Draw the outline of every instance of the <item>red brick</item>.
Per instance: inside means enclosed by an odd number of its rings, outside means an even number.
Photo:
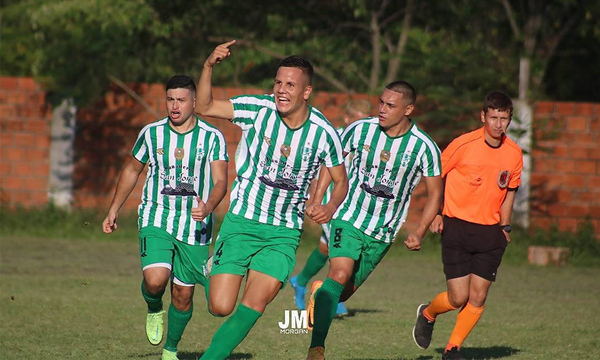
[[[3,159],[5,159],[8,161],[22,161],[26,160],[25,155],[25,151],[23,148],[13,147],[6,147],[4,148],[3,149]]]
[[[30,131],[30,132],[39,134],[40,133],[45,133],[47,130],[47,122],[42,120],[34,120],[30,121],[25,122],[25,130]]]
[[[573,115],[575,112],[575,103],[559,102],[560,103],[556,103],[556,111],[558,115]]]
[[[600,148],[588,148],[587,155],[587,159],[592,160],[600,160]]]
[[[18,133],[13,135],[13,142],[15,146],[30,146],[32,145],[35,138],[34,135],[27,133]]]
[[[16,115],[20,118],[29,118],[33,116],[35,112],[33,108],[27,105],[22,105],[20,104],[16,106]]]
[[[4,132],[0,133],[0,145],[7,146],[13,145],[14,143],[14,139],[12,134],[8,134]]]
[[[600,189],[600,176],[588,176],[587,179],[587,185],[588,189]]]
[[[589,214],[589,206],[585,205],[586,206],[578,205],[572,205],[567,207],[567,212],[568,216],[581,218]]]
[[[12,174],[21,176],[24,175],[30,175],[31,173],[31,168],[28,162],[19,162],[17,163],[13,163],[12,166]]]
[[[548,176],[543,174],[538,174],[540,173],[533,172],[530,179],[530,182],[532,186],[539,186],[545,184],[548,178]],[[598,177],[598,182],[600,185],[600,177]]]
[[[587,159],[588,157],[589,147],[586,147],[574,145],[573,146],[569,146],[569,157],[577,159]]]
[[[596,134],[600,132],[600,118],[596,117],[597,118],[592,118],[590,121],[590,126],[589,124],[590,130],[590,132]]]
[[[567,190],[558,190],[557,193],[557,198],[560,203],[566,203],[572,200],[573,198],[573,194],[571,191]]]
[[[534,111],[535,115],[551,115],[554,113],[555,107],[555,103],[553,102],[536,102]]]
[[[583,188],[585,185],[585,176],[581,175],[565,175],[564,177],[565,181],[564,184],[568,187],[572,188],[579,189]]]
[[[589,210],[589,214],[591,218],[600,219],[600,206],[590,206]]]
[[[16,111],[16,106],[13,104],[0,104],[0,116],[1,116],[6,119],[7,118],[15,117],[17,112]]]
[[[582,117],[568,117],[567,120],[567,129],[569,129],[569,131],[584,131],[588,130],[588,118]]]
[[[2,76],[1,78],[0,76],[0,88],[4,90],[13,90],[18,88],[18,78],[14,77],[6,77]]]
[[[595,134],[587,132],[581,132],[577,133],[564,133],[560,139],[562,142],[575,143],[582,145],[597,145],[597,140]]]
[[[8,102],[8,91],[3,91],[1,88],[0,91],[0,104],[3,104]]]
[[[31,200],[31,196],[30,192],[26,191],[15,191],[10,193],[10,202],[15,205],[18,204],[26,207],[30,205]]]
[[[49,152],[45,149],[28,148],[26,151],[26,157],[29,162],[38,162],[45,161],[49,159]]]
[[[4,175],[9,173],[11,167],[10,163],[4,161],[0,161],[0,173]],[[1,185],[0,187],[1,189]]]
[[[576,114],[578,115],[589,116],[594,115],[594,104],[592,103],[578,103],[576,106]]]
[[[37,178],[27,178],[23,180],[24,185],[26,189],[28,189],[32,191],[43,191],[47,190],[48,182],[46,178],[39,178],[35,177]]]
[[[561,217],[566,215],[567,213],[567,206],[560,204],[553,204],[548,206],[548,211],[550,215],[550,216],[557,217]]]
[[[561,218],[559,219],[558,220],[559,230],[564,231],[575,231],[577,227],[578,223],[578,219],[574,218]]]
[[[557,157],[563,157],[567,156],[567,149],[568,149],[566,145],[556,145],[553,150],[553,155]],[[535,156],[534,154],[533,156]]]
[[[576,168],[575,163],[571,160],[558,160],[555,163],[556,165],[557,166],[549,171],[555,173],[557,172],[564,173],[572,173],[576,172]]]
[[[33,78],[29,77],[20,77],[22,78],[18,78],[18,85],[19,89],[28,90],[39,90],[40,86],[35,82]]]
[[[530,220],[530,226],[533,228],[549,229],[552,225],[553,221],[547,217],[532,217]]]
[[[579,161],[575,161],[575,168],[576,172],[584,174],[595,174],[596,170],[596,163],[595,161],[591,161],[577,160]],[[561,170],[563,169],[559,167],[557,169]]]
[[[556,161],[549,159],[543,159],[545,160],[535,161],[534,166],[533,168],[535,172],[546,173],[554,173],[556,170]]]
[[[22,187],[22,179],[19,177],[14,176],[11,174],[8,176],[3,176],[3,188],[13,190],[17,189],[21,189]]]
[[[583,191],[577,192],[576,196],[576,200],[580,203],[591,204],[595,203],[600,204],[600,189],[597,190],[599,191]]]

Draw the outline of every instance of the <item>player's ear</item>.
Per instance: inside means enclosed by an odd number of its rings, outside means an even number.
[[[484,123],[485,123],[485,113],[482,109],[481,114],[481,122]]]
[[[409,116],[414,110],[414,104],[410,104],[406,106],[405,115],[405,116]]]
[[[312,92],[312,87],[313,86],[309,85],[305,87],[304,92],[303,98],[307,101],[309,99],[310,95]]]

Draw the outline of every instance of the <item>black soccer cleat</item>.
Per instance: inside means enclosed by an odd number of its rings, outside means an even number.
[[[415,325],[413,328],[413,338],[417,346],[422,349],[427,349],[430,345],[435,322],[430,322],[423,314],[424,309],[429,305],[427,304],[420,304],[417,310],[417,316]]]
[[[466,360],[462,355],[459,350],[459,348],[455,346],[449,351],[445,351],[442,356],[442,360]]]

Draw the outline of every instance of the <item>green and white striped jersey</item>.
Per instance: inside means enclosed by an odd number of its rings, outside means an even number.
[[[305,205],[311,180],[316,176],[322,163],[329,167],[340,165],[343,161],[343,153],[340,139],[334,127],[321,112],[309,106],[308,120],[298,129],[290,129],[278,114],[273,95],[244,95],[230,99],[235,112],[232,122],[242,128],[242,137],[239,144],[240,149],[236,163],[237,176],[234,182],[231,198],[230,211],[245,218],[272,225],[301,229],[303,225]]]
[[[138,227],[154,226],[163,229],[178,240],[191,245],[206,245],[211,242],[213,221],[212,213],[201,222],[193,221],[190,210],[198,205],[196,195],[206,202],[213,186],[210,163],[217,160],[228,160],[225,138],[219,130],[197,117],[197,126],[182,135],[171,128],[168,117],[146,126],[141,130],[132,151],[133,156],[141,162],[148,164],[147,176],[142,194],[141,203],[138,209]]]
[[[393,138],[388,136],[379,125],[378,117],[371,117],[354,122],[345,131],[342,136],[344,151],[349,154],[354,153],[351,166],[348,170],[349,184],[348,195],[335,213],[334,218],[348,221],[368,235],[388,243],[392,242],[407,216],[411,194],[423,176],[437,176],[441,174],[441,165],[440,150],[434,141],[413,123],[404,135]]]

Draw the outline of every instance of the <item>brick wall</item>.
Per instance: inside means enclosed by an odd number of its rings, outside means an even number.
[[[0,77],[0,174],[0,199],[1,203],[18,204],[27,207],[47,203],[47,198],[49,163],[50,129],[51,113],[45,104],[45,92],[30,78]]]
[[[540,102],[534,105],[534,141],[532,179],[532,196],[530,222],[533,227],[547,227],[555,221],[563,229],[574,229],[582,217],[589,216],[600,233],[600,104]],[[44,91],[30,78],[0,77],[0,197],[4,204],[29,206],[42,205],[47,202],[47,195],[51,112],[45,102]],[[75,147],[74,202],[76,207],[97,208],[104,212],[110,202],[119,173],[126,161],[139,130],[156,118],[121,89],[114,87],[104,98],[79,110]],[[314,92],[311,103],[318,108],[336,125],[341,125],[340,107],[349,99],[347,94]],[[132,87],[161,116],[165,116],[163,84],[140,84]],[[417,223],[426,198],[425,186],[422,181],[415,190],[405,228],[413,229]],[[232,160],[241,133],[238,127],[226,121],[207,119],[225,134]],[[261,94],[267,92],[259,89],[214,88],[215,98],[226,98],[245,93]],[[124,207],[130,210],[137,208],[143,184],[141,180]],[[376,106],[379,99],[361,94],[352,97],[368,99]],[[235,175],[234,162],[229,163],[230,183]],[[219,213],[226,211],[228,204],[225,200],[218,209]]]
[[[537,102],[534,111],[534,146],[532,152],[532,163],[530,217],[531,224],[545,228],[556,222],[561,230],[575,230],[579,221],[589,215],[598,234],[600,231],[600,104],[574,103]]]

